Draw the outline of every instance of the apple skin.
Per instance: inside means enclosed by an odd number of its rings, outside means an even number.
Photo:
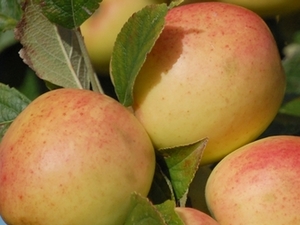
[[[210,138],[201,161],[202,165],[216,162],[232,151],[256,138],[264,131],[274,118],[281,104],[285,90],[285,76],[276,44],[269,29],[261,18],[250,10],[230,4],[213,2],[191,4],[177,7],[167,13],[165,27],[146,60],[137,77],[133,90],[133,109],[135,114],[150,135],[156,149],[175,147],[193,143],[206,137]]]
[[[144,7],[151,4],[160,3],[165,2],[162,0],[103,0],[100,4],[100,8],[89,18],[80,26],[81,30],[87,50],[89,54],[92,64],[94,67],[95,71],[99,73],[99,75],[109,75],[109,65],[111,56],[113,49],[114,43],[122,27],[127,21],[132,14],[140,10]]]
[[[253,11],[263,17],[266,18],[274,17],[280,15],[286,15],[291,14],[295,12],[300,11],[300,1],[294,0],[271,0],[273,1],[267,0],[218,0],[215,2],[222,2],[226,3],[235,4],[249,9]],[[203,0],[186,0],[182,3],[184,4],[188,4],[198,2],[208,2],[208,0],[207,1]]]
[[[300,188],[300,137],[292,136],[272,136],[254,142],[244,146],[225,157],[213,170],[207,182],[206,189],[206,196],[207,204],[214,218],[222,225],[231,225],[238,224],[249,225],[251,224],[270,225],[300,224]]]
[[[122,105],[110,97],[87,90],[71,89],[59,89],[54,91],[47,92],[36,99],[19,115],[9,128],[0,145],[0,214],[8,224],[19,225],[27,224],[34,225],[51,225],[55,224],[68,225],[81,225],[85,224],[94,225],[123,224],[127,214],[131,193],[135,191],[144,196],[148,194],[153,178],[155,163],[155,155],[151,141],[145,130],[134,116]]]
[[[217,225],[220,224],[211,217],[203,212],[200,211],[196,209],[187,207],[177,207],[176,206],[175,211],[182,220],[183,221],[185,225]]]

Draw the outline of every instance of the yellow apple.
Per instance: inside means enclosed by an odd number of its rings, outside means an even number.
[[[295,12],[300,11],[300,1],[296,0],[215,0],[217,2],[221,2],[235,4],[249,9],[259,14],[260,16],[265,17],[274,17],[278,15],[283,15],[290,14]],[[184,4],[188,4],[198,2],[208,2],[209,0],[187,0],[182,3]]]
[[[112,53],[115,40],[122,27],[126,22],[131,15],[146,6],[152,4],[166,2],[163,0],[103,0],[100,4],[99,10],[98,10],[88,19],[81,25],[81,31],[92,63],[94,67],[96,72],[100,74],[108,74],[109,70],[109,66],[110,58]]]
[[[202,159],[202,165],[218,161],[226,155],[241,146],[255,139],[264,131],[274,118],[281,104],[285,90],[285,77],[277,47],[272,34],[262,19],[256,14],[249,10],[235,5],[215,2],[189,4],[173,8],[167,14],[165,27],[146,60],[137,77],[133,92],[134,100],[133,109],[135,115],[143,125],[152,139],[155,148],[159,149],[191,144],[208,136],[209,140]]]
[[[218,225],[219,223],[213,219],[213,218],[201,211],[197,210],[193,208],[185,207],[177,207],[176,206],[175,211],[184,223],[186,225]]]
[[[300,188],[300,137],[292,136],[271,136],[273,137],[264,138],[244,146],[225,157],[213,170],[207,182],[206,189],[206,198],[207,204],[214,218],[222,225],[233,225],[237,224],[250,225],[256,224],[263,225],[289,225],[300,224]]]
[[[127,214],[132,192],[137,192],[144,196],[148,194],[152,181],[155,164],[155,156],[152,144],[145,130],[134,116],[122,105],[110,97],[87,90],[71,89],[59,89],[42,95],[36,99],[20,114],[9,128],[0,145],[0,214],[7,224],[20,225],[26,224],[35,225],[94,225],[123,224]]]

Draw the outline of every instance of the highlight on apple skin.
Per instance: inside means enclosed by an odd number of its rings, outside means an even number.
[[[165,27],[146,60],[138,75],[133,89],[134,99],[133,109],[135,115],[145,127],[157,149],[174,147],[193,143],[207,136],[209,140],[202,159],[202,165],[216,162],[239,147],[256,139],[268,126],[274,118],[281,104],[285,91],[285,76],[277,46],[273,36],[266,24],[258,15],[249,10],[235,5],[216,2],[208,2],[185,5],[174,8],[167,13]]]
[[[70,225],[80,225],[87,224],[92,225],[123,224],[128,212],[132,192],[138,192],[143,196],[147,196],[153,177],[155,165],[155,155],[151,141],[145,130],[134,116],[122,105],[110,97],[87,90],[71,89],[58,89],[44,94],[35,99],[15,120],[5,134],[0,145],[0,214],[6,223],[16,225],[24,224],[39,225],[51,225],[55,224]]]
[[[256,224],[265,225],[275,225],[300,224],[300,188],[300,137],[296,136],[273,136],[261,139],[244,146],[237,150],[231,153],[219,162],[212,172],[207,182],[206,189],[206,201],[212,215],[220,224],[225,225],[243,224],[244,225]]]

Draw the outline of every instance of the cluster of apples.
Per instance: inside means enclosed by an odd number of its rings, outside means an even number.
[[[277,47],[272,34],[262,19],[255,13],[242,7],[224,3],[208,2],[178,6],[168,12],[164,28],[140,71],[133,89],[134,103],[130,109],[108,96],[87,90],[71,89],[59,89],[47,92],[36,99],[20,114],[7,131],[0,144],[0,214],[7,223],[13,225],[29,224],[96,225],[114,225],[123,224],[128,212],[130,196],[133,191],[147,197],[152,183],[155,167],[155,151],[194,143],[204,138],[209,140],[201,160],[201,166],[219,162],[210,175],[206,184],[206,202],[212,216],[190,208],[175,208],[186,225],[205,224],[295,224],[300,223],[299,202],[300,138],[288,136],[271,137],[253,142],[269,125],[277,113],[285,93],[285,77]]]

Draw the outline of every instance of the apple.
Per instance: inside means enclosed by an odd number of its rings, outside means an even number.
[[[187,207],[177,207],[176,206],[175,211],[184,223],[186,225],[218,225],[219,223],[213,219],[213,218],[201,211],[197,210],[193,208]]]
[[[273,136],[261,139],[244,146],[225,157],[213,170],[207,182],[206,189],[206,200],[213,217],[222,225],[242,224],[245,225],[255,224],[264,225],[275,225],[300,224],[300,188],[300,137],[292,136]]]
[[[216,0],[216,2],[221,2],[235,4],[249,9],[257,13],[261,16],[265,18],[278,16],[279,15],[284,15],[291,14],[295,12],[300,11],[300,1],[296,0]],[[186,0],[182,3],[184,4],[188,4],[198,2],[208,2],[205,0]]]
[[[277,46],[269,29],[262,19],[256,14],[242,7],[230,4],[215,2],[205,2],[185,5],[173,8],[167,13],[165,26],[160,36],[149,54],[136,79],[133,90],[134,103],[132,107],[135,115],[146,129],[156,149],[169,148],[190,144],[207,137],[209,140],[202,159],[202,165],[216,162],[237,148],[255,139],[264,131],[274,118],[281,104],[285,90],[285,76]]]
[[[104,75],[108,74],[109,70],[109,64],[111,56],[113,49],[114,43],[118,34],[123,26],[131,15],[146,6],[152,4],[166,2],[163,0],[103,0],[100,4],[99,9],[89,18],[80,26],[81,30],[87,50],[89,54],[92,63],[96,72],[100,74]]]
[[[129,209],[131,192],[139,192],[143,197],[147,195],[152,182],[155,165],[155,155],[151,140],[144,129],[132,113],[115,100],[107,96],[87,90],[71,89],[58,89],[44,94],[35,99],[16,119],[8,129],[0,145],[0,215],[7,224],[19,225],[23,224],[38,225],[51,225],[55,224],[72,225],[80,225],[87,224],[92,225],[123,224]]]

